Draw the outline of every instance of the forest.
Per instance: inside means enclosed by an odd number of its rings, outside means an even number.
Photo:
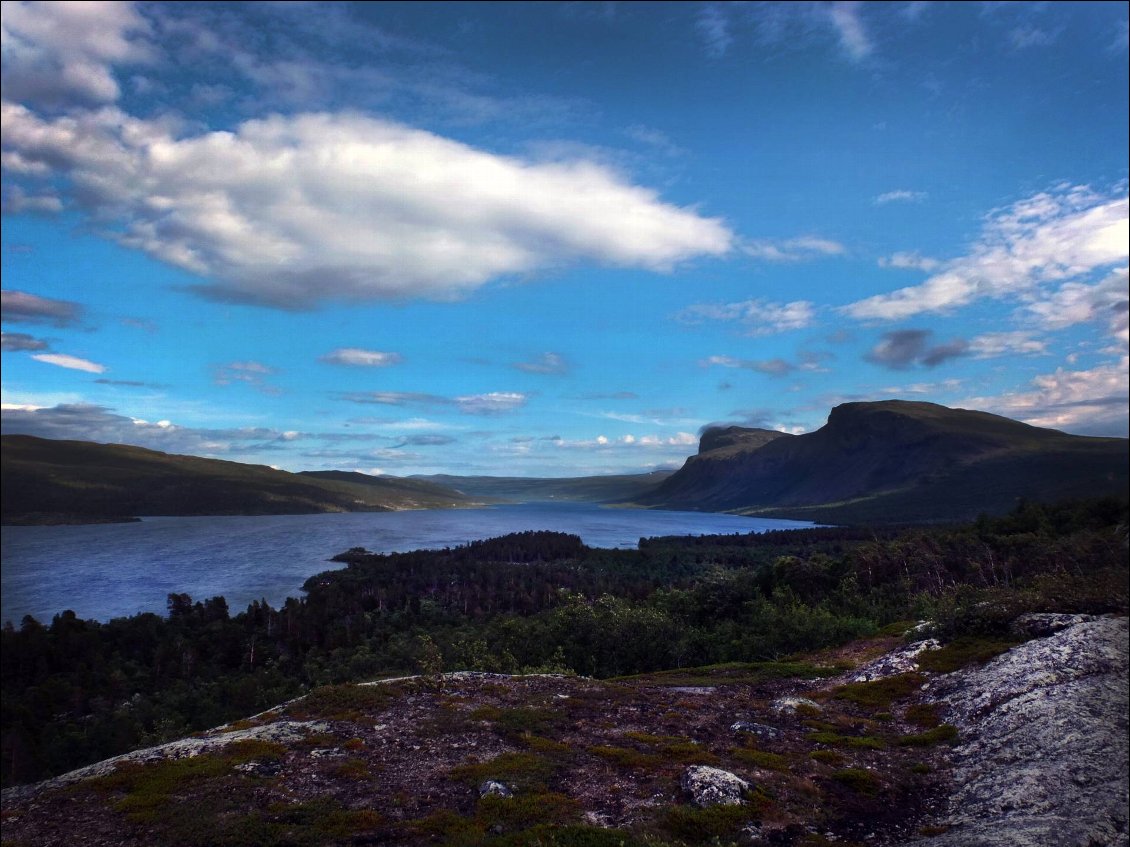
[[[776,660],[874,633],[896,621],[932,620],[943,637],[1000,633],[1015,616],[1027,611],[1127,612],[1127,504],[1120,498],[1054,503],[1021,502],[1010,514],[956,526],[803,529],[740,535],[642,539],[635,550],[589,549],[575,536],[549,532],[526,532],[443,550],[381,555],[354,548],[335,558],[343,567],[308,579],[302,598],[291,598],[277,608],[259,601],[233,614],[222,596],[197,600],[185,594],[169,594],[167,616],[145,613],[100,624],[65,610],[46,623],[27,617],[2,631],[2,785],[33,782],[135,748],[169,740],[263,711],[321,685],[403,674],[465,669],[504,672],[554,672],[603,678],[734,661]]]

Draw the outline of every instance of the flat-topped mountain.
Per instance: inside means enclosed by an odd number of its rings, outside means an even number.
[[[985,412],[946,408],[929,402],[890,401],[842,404],[831,411],[826,426],[805,435],[789,436],[764,430],[735,427],[705,431],[699,453],[639,502],[663,508],[724,510],[843,523],[956,520],[1009,510],[1021,499],[1048,500],[1122,492],[1127,488],[1128,443],[1125,439],[1084,437],[1036,427]]]
[[[20,435],[2,436],[2,518],[4,523],[62,523],[87,522],[150,515],[261,515],[451,507],[469,503],[464,495],[435,484],[387,477],[366,477],[363,484],[350,473],[339,479],[292,473],[263,466],[160,452],[132,446],[46,439]]]

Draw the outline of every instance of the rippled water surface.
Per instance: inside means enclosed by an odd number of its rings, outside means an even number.
[[[198,600],[223,594],[234,614],[253,600],[264,599],[276,606],[289,596],[301,596],[300,587],[310,575],[339,566],[328,559],[355,545],[377,552],[398,552],[426,548],[436,549],[519,531],[544,529],[574,533],[593,547],[634,548],[642,536],[736,533],[805,526],[812,524],[704,513],[599,508],[591,504],[554,503],[497,506],[483,509],[242,517],[153,517],[135,523],[81,526],[5,527],[2,534],[2,620],[17,623],[28,613],[45,623],[63,609],[71,609],[82,618],[109,619],[145,611],[164,613],[168,593],[183,592]]]

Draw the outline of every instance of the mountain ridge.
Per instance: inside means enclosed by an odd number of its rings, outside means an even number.
[[[732,512],[833,522],[905,522],[969,519],[983,512],[1003,513],[1022,499],[1057,499],[1125,490],[1127,482],[1127,439],[1079,436],[1037,427],[982,411],[956,409],[919,401],[888,400],[868,403],[846,403],[832,409],[824,427],[803,435],[764,439],[764,430],[729,428],[724,439],[707,429],[701,451],[638,502],[649,507]]]

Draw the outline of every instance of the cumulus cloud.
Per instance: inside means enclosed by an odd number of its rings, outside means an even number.
[[[68,301],[47,298],[16,290],[3,290],[0,294],[0,319],[7,322],[47,324],[61,328],[74,325],[81,319],[82,308],[79,304]]]
[[[351,113],[280,115],[245,122],[232,131],[177,137],[162,123],[137,119],[111,108],[47,119],[18,104],[3,103],[4,146],[29,163],[47,165],[69,181],[75,201],[119,242],[208,279],[197,290],[217,299],[299,309],[327,300],[460,296],[500,276],[529,274],[581,261],[666,272],[690,258],[727,254],[735,238],[724,222],[661,201],[655,191],[629,183],[607,167],[586,160],[540,163],[490,153],[410,126]]]
[[[79,370],[91,373],[104,373],[107,367],[89,360],[65,354],[41,353],[31,356],[35,360],[67,369]]]
[[[52,193],[29,194],[17,185],[5,190],[0,205],[0,209],[5,214],[14,214],[27,213],[43,215],[53,215],[62,211],[63,207],[62,199]]]
[[[0,347],[5,352],[28,351],[39,351],[46,350],[49,346],[46,341],[25,333],[17,333],[1,332],[0,337]]]
[[[741,323],[747,328],[746,334],[753,336],[765,335],[806,328],[813,322],[815,315],[814,303],[807,301],[794,301],[787,303],[779,303],[750,299],[743,301],[720,304],[694,304],[681,311],[675,318],[683,322],[694,324],[710,320]]]
[[[1130,359],[1123,355],[1117,363],[1109,363],[1086,370],[1067,370],[1059,367],[1055,372],[1038,376],[1032,380],[1028,390],[991,397],[978,397],[968,400],[969,407],[981,408],[1021,420],[1032,425],[1062,429],[1081,434],[1116,436],[1126,437],[1127,433],[1127,408],[1130,403],[1129,383]]]
[[[1027,296],[1043,285],[1068,283],[1126,263],[1130,249],[1130,201],[1126,196],[1104,197],[1086,187],[1058,186],[990,214],[980,237],[968,254],[945,264],[923,284],[863,299],[842,308],[843,313],[860,320],[898,320],[928,312],[947,312],[982,298],[1011,298]]]
[[[1116,269],[1098,283],[1067,282],[1041,299],[1028,303],[1021,312],[1029,320],[1034,320],[1044,329],[1057,330],[1082,323],[1092,322],[1105,325],[1108,334],[1118,340],[1125,349],[1130,343],[1128,332],[1128,320],[1130,316],[1130,299],[1128,295],[1128,283],[1130,278],[1126,267]]]
[[[903,189],[899,189],[880,194],[874,200],[875,205],[883,205],[894,202],[920,202],[928,197],[927,192]]]
[[[884,333],[882,340],[864,357],[869,361],[887,368],[897,370],[904,370],[916,365],[934,367],[947,360],[966,354],[969,348],[969,343],[961,339],[955,339],[949,342],[937,345],[931,345],[930,340],[933,334],[930,330],[907,329]]]
[[[530,373],[554,375],[561,375],[567,373],[569,369],[568,364],[560,354],[552,352],[547,352],[530,361],[514,363],[514,367],[522,371]]]
[[[374,351],[357,348],[338,348],[322,357],[322,361],[332,364],[365,367],[386,367],[400,363],[402,359],[399,353]]]
[[[835,241],[814,236],[803,236],[795,238],[774,240],[768,239],[749,240],[741,245],[742,251],[752,257],[763,260],[777,262],[791,262],[804,261],[843,254],[845,250],[843,245]]]
[[[56,107],[77,104],[98,104],[114,102],[121,92],[112,72],[112,65],[147,61],[151,54],[147,40],[151,27],[130,2],[23,2],[19,0],[5,0],[0,28],[3,44],[4,68],[2,90],[4,98]]]

